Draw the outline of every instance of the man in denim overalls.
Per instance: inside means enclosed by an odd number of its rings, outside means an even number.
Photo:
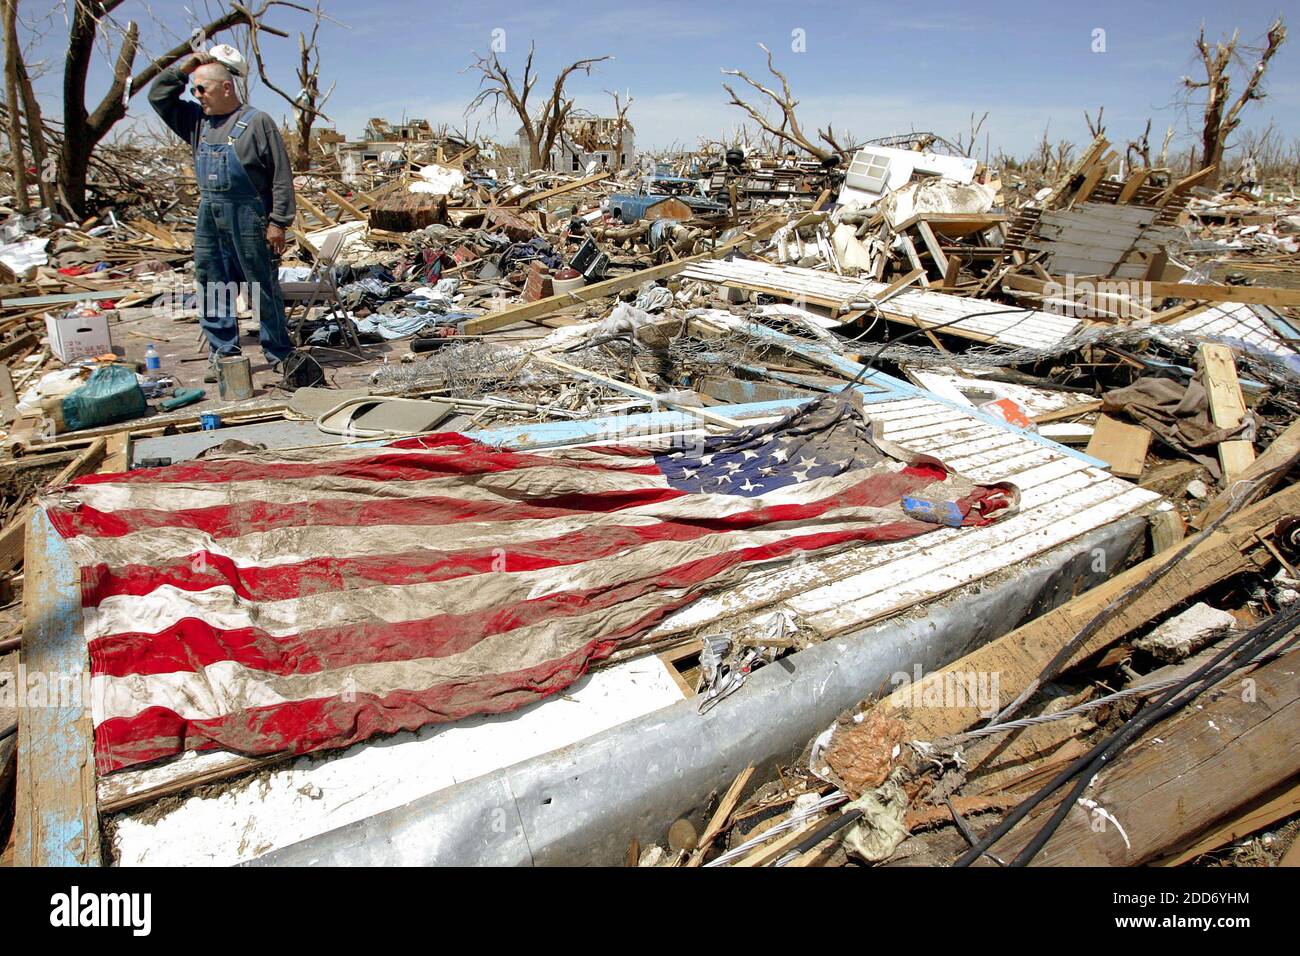
[[[241,354],[233,291],[243,282],[251,305],[258,312],[262,350],[273,366],[281,366],[294,350],[288,334],[278,276],[278,258],[285,248],[285,229],[295,217],[292,171],[285,146],[272,118],[242,103],[227,67],[196,54],[161,74],[150,89],[150,102],[171,130],[191,144],[201,198],[194,237],[194,255],[201,324],[209,343],[212,359]],[[192,75],[196,103],[181,100],[187,77]]]

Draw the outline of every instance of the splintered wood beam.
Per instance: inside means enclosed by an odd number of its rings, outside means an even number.
[[[1156,206],[1162,208],[1174,199],[1177,194],[1207,179],[1214,173],[1216,166],[1210,165],[1170,186],[1158,195],[1154,204]]]
[[[298,193],[296,197],[298,204],[301,206],[315,218],[327,227],[331,227],[337,225],[336,221],[332,218],[328,216],[321,210],[304,194]]]
[[[596,184],[606,178],[608,174],[601,172],[525,197],[519,201],[521,210],[525,210],[531,206],[535,205],[577,189]]]
[[[940,244],[931,227],[925,220],[921,219],[916,224],[916,228],[922,239],[923,243],[930,254],[940,273],[946,276],[948,269],[948,259],[942,251]]]
[[[941,707],[911,708],[908,704],[931,685],[942,686],[952,673],[999,673],[999,707],[1004,707],[1037,677],[1063,646],[1103,609],[1141,582],[1170,557],[1158,554],[1120,573],[1095,588],[928,675],[920,682],[890,695],[876,705],[884,716],[907,718],[911,738],[930,740],[964,731],[987,716],[974,701]],[[1064,671],[1094,656],[1194,596],[1249,569],[1264,567],[1273,560],[1256,538],[1269,532],[1281,518],[1300,512],[1300,486],[1291,486],[1227,519],[1163,576],[1159,584],[1132,600],[1096,631],[1063,665]]]
[[[1240,678],[1230,678],[1219,685],[1224,693],[1202,695],[1194,705],[1149,729],[1095,779],[1087,790],[1091,806],[1104,808],[1109,816],[1099,827],[1096,814],[1085,805],[1075,805],[1033,861],[1034,865],[1081,866],[1135,866],[1146,863],[1288,780],[1300,764],[1300,678],[1293,659],[1285,657],[1239,675],[1251,679],[1254,694],[1242,694]],[[1010,860],[1032,839],[1045,819],[1046,813],[1032,815],[992,849],[1000,858]]]
[[[358,221],[367,222],[368,218],[367,214],[349,201],[332,190],[328,189],[324,192],[328,199],[338,206],[341,212],[346,212]]]
[[[1132,199],[1151,174],[1152,170],[1145,168],[1134,172],[1125,183],[1117,199],[1117,204],[1126,204]]]

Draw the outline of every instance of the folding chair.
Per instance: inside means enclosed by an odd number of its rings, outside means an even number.
[[[297,345],[304,345],[303,328],[318,307],[323,310],[322,315],[333,317],[338,323],[345,339],[359,356],[363,355],[363,348],[354,324],[348,316],[342,304],[334,278],[333,268],[344,238],[343,233],[335,233],[322,242],[308,279],[303,281],[280,282],[287,323],[296,308],[302,310],[292,330],[292,336]]]

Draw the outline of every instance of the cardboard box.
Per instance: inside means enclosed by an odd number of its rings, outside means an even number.
[[[51,351],[61,362],[68,363],[84,358],[112,352],[112,343],[109,327],[109,311],[93,316],[74,316],[56,317],[50,314],[46,315],[46,328]]]

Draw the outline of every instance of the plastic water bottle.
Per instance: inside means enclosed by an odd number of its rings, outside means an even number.
[[[160,377],[161,373],[161,361],[160,356],[153,344],[148,344],[145,355],[146,376],[151,379]]]

